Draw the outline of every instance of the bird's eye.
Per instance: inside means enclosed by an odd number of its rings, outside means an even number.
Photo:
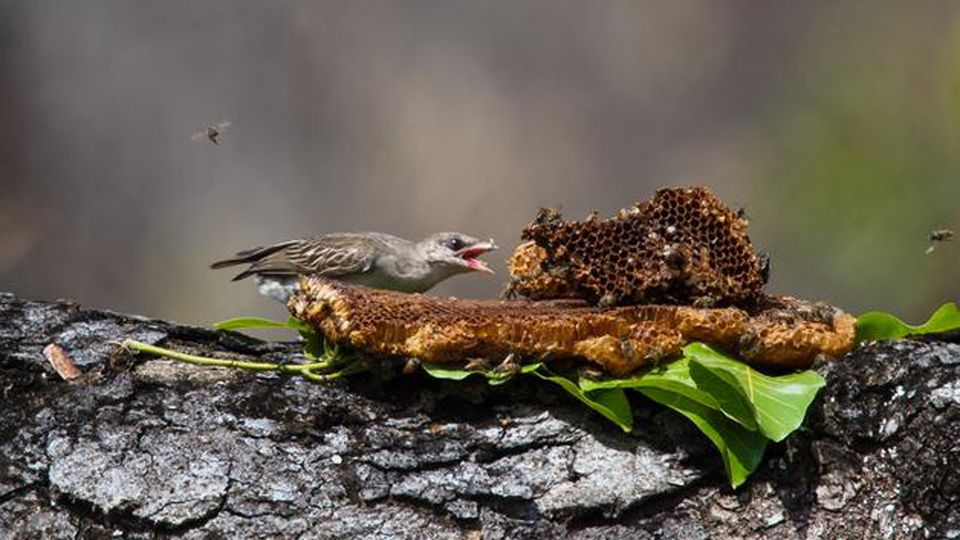
[[[460,238],[454,237],[447,241],[447,246],[453,251],[458,251],[464,247],[464,242]]]

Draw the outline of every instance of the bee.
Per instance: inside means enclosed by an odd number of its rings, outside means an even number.
[[[613,292],[608,292],[601,297],[598,301],[596,305],[601,308],[608,308],[617,305],[619,300],[617,296]]]
[[[484,358],[470,358],[464,367],[465,370],[470,371],[477,371],[484,372],[489,371],[490,367],[490,363],[488,359]]]
[[[545,208],[540,208],[534,220],[534,224],[539,225],[547,224],[557,222],[562,219],[561,211],[562,207],[555,208],[551,208],[543,207]]]
[[[768,284],[770,276],[770,257],[769,253],[765,252],[761,252],[758,257],[759,257],[761,277],[764,285]]]
[[[230,121],[223,121],[213,125],[209,125],[204,128],[203,129],[192,134],[191,140],[201,140],[206,139],[215,145],[219,145],[219,139],[223,134],[232,124]]]
[[[505,374],[511,376],[515,375],[520,372],[521,366],[517,357],[514,353],[510,352],[495,369],[499,373]]]
[[[954,230],[946,229],[939,229],[933,230],[930,234],[930,240],[934,242],[946,241],[951,239],[955,234]]]
[[[697,308],[712,308],[718,305],[718,299],[709,295],[705,295],[697,297],[693,300],[692,305]]]
[[[927,249],[925,253],[928,255],[935,250],[937,243],[951,240],[955,234],[954,230],[943,228],[945,229],[936,229],[930,232],[929,239],[931,244]]]
[[[523,286],[524,278],[520,276],[510,276],[510,280],[501,292],[501,298],[507,300],[513,300],[521,296],[521,293],[517,290]]]
[[[411,357],[406,360],[402,371],[404,375],[410,375],[417,371],[421,367],[422,363],[419,358]]]
[[[675,244],[669,244],[662,250],[661,255],[670,269],[675,270],[680,270],[684,267],[685,259],[684,254],[679,250]]]
[[[632,362],[636,356],[636,352],[634,348],[633,344],[626,334],[621,334],[619,338],[619,343],[620,351],[623,357],[627,360]]]
[[[578,369],[578,374],[580,377],[592,380],[599,380],[603,378],[604,374],[602,370],[589,366],[583,366]]]

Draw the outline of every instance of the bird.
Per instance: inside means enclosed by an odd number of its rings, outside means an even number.
[[[388,234],[375,232],[360,233],[330,233],[240,251],[233,257],[212,263],[210,268],[217,269],[246,264],[250,265],[234,277],[233,282],[253,276],[259,293],[286,304],[296,290],[299,275],[315,275],[364,286],[410,293],[426,292],[441,281],[458,274],[476,271],[491,274],[495,273],[478,256],[498,248],[492,239],[484,241],[465,234],[453,232],[434,233],[416,242]]]

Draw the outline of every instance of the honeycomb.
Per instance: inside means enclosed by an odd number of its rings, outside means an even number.
[[[649,201],[642,201],[607,220],[598,220],[595,215],[583,221],[564,221],[556,210],[544,210],[523,230],[522,239],[533,242],[538,249],[522,244],[511,261],[512,282],[508,291],[534,299],[579,296],[592,303],[604,306],[644,303],[692,304],[700,306],[752,306],[762,298],[765,281],[765,261],[754,250],[746,232],[747,222],[704,187],[659,189]]]
[[[546,251],[531,241],[519,244],[508,263],[511,280],[503,292],[504,297],[514,299],[517,295],[536,300],[542,299],[576,298],[580,296],[578,291],[568,272],[561,268],[543,269],[543,263],[546,258]]]
[[[738,354],[749,363],[789,369],[807,369],[818,356],[838,358],[851,350],[854,345],[856,318],[826,303],[813,303],[787,296],[766,296],[760,303],[758,312],[752,319],[752,323],[743,328],[736,347]]]
[[[817,355],[840,356],[852,348],[854,337],[854,317],[829,307],[789,298],[764,298],[752,315],[737,307],[707,308],[670,305],[636,305],[603,309],[581,300],[462,300],[414,295],[351,285],[314,276],[301,278],[300,288],[288,304],[293,315],[313,326],[335,342],[375,356],[413,358],[429,362],[452,363],[471,358],[498,359],[510,354],[542,360],[577,359],[588,361],[619,377],[659,360],[678,356],[684,344],[699,340],[723,348],[758,366],[807,367]]]

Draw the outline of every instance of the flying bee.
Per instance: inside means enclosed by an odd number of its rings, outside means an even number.
[[[222,121],[222,122],[212,125],[207,126],[201,130],[196,132],[191,136],[191,140],[199,140],[206,139],[215,145],[219,145],[219,137],[233,124],[228,121]]]
[[[950,240],[956,233],[952,230],[948,229],[937,229],[930,232],[930,240],[933,242],[938,242]]]
[[[925,253],[928,255],[935,250],[937,243],[951,240],[956,233],[952,230],[944,228],[945,229],[936,229],[930,232],[929,239],[931,244],[927,249]]]

